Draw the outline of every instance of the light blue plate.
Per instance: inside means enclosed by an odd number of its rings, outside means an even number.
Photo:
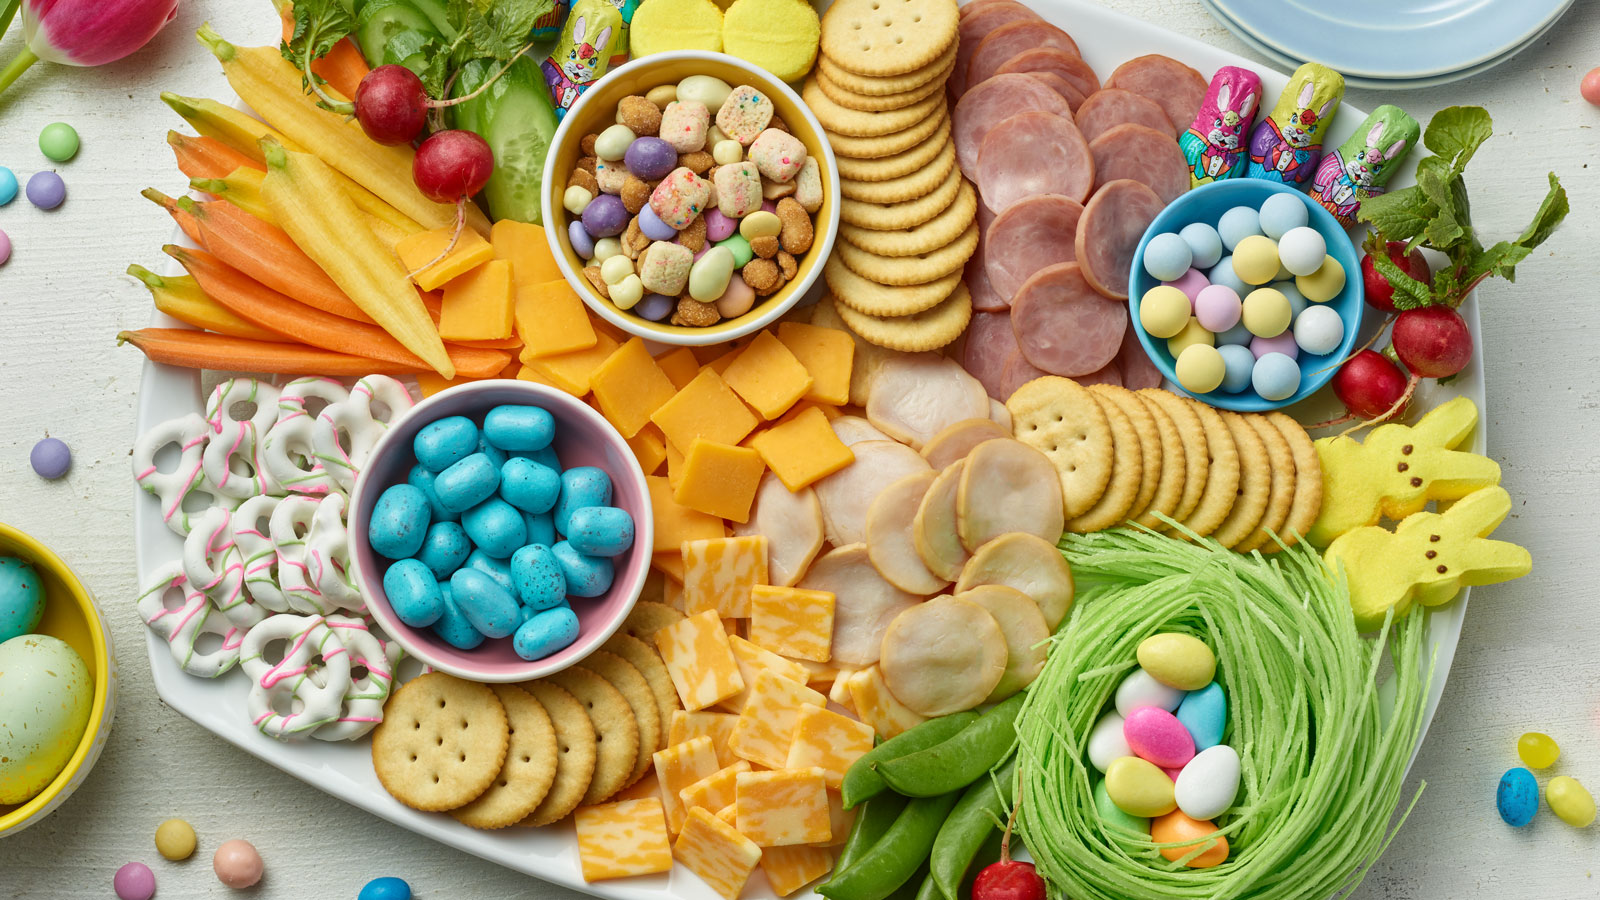
[[[1209,0],[1230,22],[1261,43],[1295,59],[1315,60],[1350,76],[1371,79],[1420,79],[1452,73],[1501,58],[1545,29],[1572,5],[1573,0],[1310,0]]]
[[[1196,187],[1173,201],[1151,222],[1138,244],[1131,267],[1129,285],[1130,326],[1147,354],[1168,381],[1180,391],[1215,407],[1243,412],[1262,412],[1283,408],[1307,398],[1331,380],[1339,361],[1350,355],[1358,339],[1365,304],[1362,280],[1356,249],[1345,230],[1332,215],[1302,191],[1263,179],[1237,178]],[[1325,238],[1328,253],[1346,270],[1345,288],[1326,305],[1337,310],[1346,327],[1343,340],[1334,352],[1322,355],[1299,354],[1298,360],[1302,374],[1299,391],[1282,401],[1268,401],[1250,389],[1234,394],[1218,390],[1198,395],[1183,389],[1176,377],[1173,357],[1167,350],[1167,341],[1151,337],[1139,324],[1140,301],[1145,292],[1160,284],[1145,271],[1142,261],[1146,246],[1155,235],[1179,230],[1196,221],[1214,225],[1224,212],[1239,205],[1258,209],[1272,193],[1285,193],[1298,197],[1308,208],[1310,225]]]

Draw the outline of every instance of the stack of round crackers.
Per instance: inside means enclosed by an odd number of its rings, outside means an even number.
[[[957,45],[957,8],[954,0],[905,0],[891,4],[864,0],[837,0],[822,18],[818,65],[804,85],[802,97],[823,126],[836,156],[842,199],[840,240],[823,273],[847,325],[868,342],[892,349],[913,352],[937,349],[957,339],[971,319],[971,298],[962,280],[963,267],[978,245],[977,195],[957,166],[944,87],[954,68]]]

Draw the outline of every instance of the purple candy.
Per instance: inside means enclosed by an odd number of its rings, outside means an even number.
[[[616,236],[626,229],[630,216],[620,197],[609,194],[600,194],[585,207],[582,216],[583,226],[592,237],[596,238]]]
[[[153,897],[156,887],[155,876],[148,866],[140,862],[130,862],[118,869],[114,875],[113,882],[114,891],[119,900],[149,900]]]
[[[678,156],[676,151],[670,144],[658,137],[646,136],[634,139],[625,152],[624,162],[629,172],[643,180],[652,181],[664,177],[677,167]]]
[[[30,465],[39,476],[48,480],[54,480],[64,476],[71,466],[71,451],[64,442],[56,438],[47,437],[35,444],[30,453]]]
[[[776,202],[771,200],[764,200],[761,206],[761,210],[776,213]]]
[[[650,321],[659,321],[665,318],[676,306],[676,299],[662,294],[649,293],[633,308],[633,312]]]
[[[1196,269],[1192,268],[1176,280],[1163,283],[1166,285],[1178,288],[1190,299],[1192,308],[1197,301],[1197,297],[1201,290],[1208,286],[1209,282],[1203,273]]]
[[[3,265],[10,258],[12,247],[11,241],[4,231],[0,229],[0,265]]]
[[[640,229],[645,235],[653,240],[664,241],[674,240],[678,235],[677,231],[661,220],[648,202],[641,209],[638,215]]]
[[[26,194],[30,202],[40,209],[49,210],[55,209],[64,201],[66,194],[66,186],[59,175],[51,171],[41,171],[30,177],[26,187]]]
[[[594,254],[594,240],[589,235],[582,222],[576,220],[569,223],[568,230],[569,241],[575,253],[585,260],[591,259]]]
[[[1291,328],[1272,338],[1253,337],[1249,345],[1251,352],[1258,360],[1263,356],[1269,353],[1279,353],[1287,356],[1292,360],[1298,357],[1299,350]]]
[[[703,213],[707,228],[707,238],[709,242],[714,243],[719,242],[731,236],[737,227],[738,221],[721,213],[719,209],[712,207]]]

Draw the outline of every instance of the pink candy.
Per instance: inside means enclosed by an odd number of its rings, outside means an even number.
[[[738,227],[738,222],[722,214],[720,210],[714,207],[703,212],[707,228],[706,236],[708,243],[715,243],[730,237]]]
[[[1253,355],[1258,359],[1269,353],[1279,353],[1287,356],[1291,359],[1298,359],[1299,349],[1291,329],[1271,338],[1265,338],[1258,336],[1252,338],[1249,347]]]
[[[1197,269],[1191,268],[1186,273],[1176,280],[1163,283],[1169,286],[1175,287],[1182,291],[1190,300],[1192,306],[1196,301],[1201,290],[1209,285],[1209,281],[1203,273]]]
[[[1236,326],[1240,321],[1242,314],[1242,303],[1237,293],[1230,287],[1221,284],[1204,286],[1193,299],[1194,312],[1202,327],[1214,333],[1222,333]]]
[[[1126,718],[1123,730],[1124,738],[1135,755],[1163,769],[1178,769],[1195,756],[1194,742],[1187,730],[1173,714],[1158,707],[1143,707],[1132,711]]]

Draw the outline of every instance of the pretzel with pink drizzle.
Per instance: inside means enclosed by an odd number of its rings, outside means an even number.
[[[278,583],[290,611],[303,614],[320,614],[330,611],[316,584],[310,569],[310,552],[306,542],[317,509],[321,501],[318,497],[303,495],[292,495],[281,499],[270,518],[269,534],[277,554]]]
[[[206,478],[222,495],[243,500],[259,494],[279,493],[281,489],[265,465],[261,445],[268,432],[278,419],[279,389],[268,383],[246,378],[237,378],[217,384],[206,405],[206,420],[211,432],[203,454],[203,470]],[[233,408],[240,404],[253,406],[253,413],[243,422],[233,417]]]
[[[352,670],[352,685],[345,695],[343,708],[338,718],[314,731],[311,737],[326,741],[354,740],[365,735],[382,721],[384,705],[392,689],[394,668],[403,653],[400,646],[392,641],[385,641],[371,631],[364,618],[332,615],[325,618],[326,625],[337,634],[349,653]],[[320,670],[311,675],[315,680],[323,677]],[[353,677],[357,669],[366,671],[359,677]]]
[[[289,610],[288,602],[278,582],[278,552],[270,536],[270,518],[280,503],[282,498],[268,495],[258,495],[244,501],[232,514],[232,529],[234,540],[243,557],[244,575],[244,587],[256,604],[271,612],[285,612]]]
[[[252,722],[262,733],[280,740],[301,737],[340,719],[351,684],[351,655],[340,637],[321,615],[306,616],[280,614],[269,617],[249,630],[240,647],[240,665],[252,681],[247,700],[247,710]],[[266,655],[268,647],[282,641],[285,645],[281,660],[269,662]]]
[[[404,385],[392,377],[374,374],[358,379],[345,400],[330,403],[317,417],[317,424],[312,433],[312,443],[319,462],[345,492],[351,491],[357,476],[369,457],[372,449],[392,422],[403,416],[413,405],[412,397]],[[340,443],[341,433],[348,439],[348,449]],[[375,413],[374,406],[384,407]]]
[[[320,595],[323,611],[348,610],[358,615],[365,614],[366,605],[349,572],[348,531],[344,521],[346,501],[343,495],[335,493],[323,498],[312,515],[309,528],[304,540],[306,571],[311,584]]]
[[[194,493],[204,493],[214,500],[209,506],[219,506],[230,509],[238,505],[238,500],[223,495],[203,477],[203,454],[210,429],[205,419],[195,412],[154,425],[136,440],[132,452],[132,465],[135,479],[142,489],[154,495],[160,500],[162,517],[170,529],[181,536],[187,536],[191,529],[190,512],[184,508],[185,501]],[[156,455],[169,444],[179,447],[179,460],[171,471],[162,471],[155,462]]]
[[[293,380],[283,387],[278,399],[278,420],[267,432],[262,447],[262,459],[269,474],[288,492],[315,495],[323,495],[340,489],[338,482],[327,470],[318,455],[313,441],[318,419],[306,409],[306,400],[317,399],[331,405],[348,399],[350,393],[338,382],[330,378],[306,377]]]
[[[244,557],[233,536],[231,511],[223,508],[213,507],[200,514],[185,541],[182,557],[183,568],[192,589],[206,595],[217,609],[234,625],[242,629],[247,629],[263,619],[267,612],[253,603],[244,590],[245,572]]]
[[[231,670],[240,661],[240,649],[245,632],[231,623],[223,615],[211,616],[215,609],[209,598],[190,586],[181,562],[173,561],[160,568],[149,585],[136,601],[138,613],[149,628],[166,641],[173,659],[184,672],[198,677],[215,678]],[[208,651],[200,651],[196,645],[201,636],[206,634],[216,635],[221,639],[220,646]]]

